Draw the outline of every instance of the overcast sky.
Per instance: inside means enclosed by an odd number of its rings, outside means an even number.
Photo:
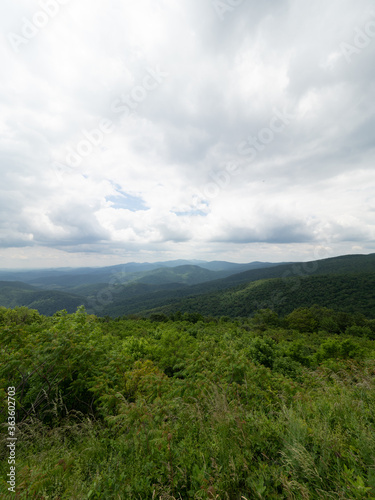
[[[308,260],[344,254],[375,252],[375,4],[368,0],[108,0],[2,0],[0,10],[1,41],[0,120],[0,268],[99,265],[177,259],[229,260],[238,262]]]

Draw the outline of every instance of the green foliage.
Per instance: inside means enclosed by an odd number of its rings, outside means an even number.
[[[232,318],[239,317],[253,316],[262,310],[272,310],[280,316],[291,314],[298,308],[309,309],[316,304],[320,309],[329,308],[342,312],[342,317],[335,320],[331,317],[320,317],[312,316],[303,320],[307,323],[303,327],[314,330],[316,326],[316,321],[323,322],[322,328],[333,333],[344,332],[346,327],[345,313],[351,313],[363,314],[370,318],[375,318],[375,272],[344,274],[328,274],[316,275],[308,273],[300,277],[296,277],[285,267],[280,265],[288,277],[281,278],[261,279],[262,275],[276,273],[277,268],[266,269],[254,272],[240,273],[250,277],[248,281],[232,288],[223,286],[231,281],[215,282],[216,288],[205,294],[204,289],[208,288],[208,284],[191,287],[185,291],[179,291],[173,295],[163,297],[159,296],[148,302],[144,312],[152,308],[152,312],[162,312],[169,315],[177,311],[199,313],[205,316],[212,315],[217,317],[228,316]],[[277,321],[273,318],[275,326]],[[184,298],[184,294],[190,297]],[[251,276],[257,280],[250,279]],[[220,290],[221,285],[224,289]],[[271,317],[267,320],[272,321]]]
[[[42,320],[42,318],[38,312],[38,311],[30,309],[20,306],[22,307],[16,307],[13,309],[8,309],[4,307],[0,307],[0,325],[8,325],[6,326],[14,325],[27,324],[40,323]]]
[[[299,379],[302,374],[302,365],[288,356],[283,357],[277,357],[273,364],[273,369],[274,371],[282,374],[287,377],[294,379]]]
[[[86,304],[85,299],[74,294],[57,291],[45,291],[41,290],[36,287],[24,283],[12,282],[0,282],[0,305],[7,308],[24,307],[37,310],[41,314],[52,315],[57,311],[64,308],[73,313],[79,305]]]
[[[270,309],[263,309],[256,312],[253,318],[254,322],[254,324],[258,325],[260,328],[264,330],[269,327],[276,327],[280,325],[280,320],[277,313],[274,311]]]
[[[291,359],[299,363],[304,366],[310,366],[310,360],[313,350],[301,340],[297,340],[289,343],[286,349],[286,355]]]
[[[276,344],[271,338],[267,338],[256,337],[252,341],[248,350],[250,358],[254,361],[267,367],[272,368],[276,354]]]
[[[371,328],[368,326],[363,326],[353,325],[349,327],[347,327],[345,331],[346,335],[349,335],[357,337],[363,337],[368,338],[372,340],[375,340],[375,335]]]
[[[347,339],[343,341],[341,341],[334,339],[329,339],[322,343],[319,350],[317,351],[316,356],[319,361],[332,358],[353,358],[357,357],[360,353],[360,349],[358,344],[351,339]]]
[[[288,315],[286,318],[287,323],[290,328],[297,330],[304,333],[307,332],[315,332],[318,328],[319,322],[313,310],[308,308],[299,308]]]
[[[28,309],[0,309],[0,396],[3,403],[8,386],[16,386],[17,416],[17,498],[82,499],[234,499],[344,498],[370,499],[375,497],[374,451],[375,443],[375,351],[372,338],[373,323],[361,315],[338,312],[318,307],[299,309],[283,320],[270,310],[261,311],[253,318],[212,320],[193,313],[177,314],[172,317],[101,319],[89,314],[81,307],[73,314],[62,311],[48,318]],[[7,490],[7,434],[2,432],[0,442],[0,498],[14,498]],[[3,411],[0,423],[4,424],[6,416]]]

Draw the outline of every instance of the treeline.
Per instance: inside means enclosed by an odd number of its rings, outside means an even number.
[[[318,306],[316,304],[312,307],[302,307],[295,310],[287,316],[280,316],[274,311],[270,309],[265,309],[257,311],[251,319],[252,324],[260,329],[275,328],[291,329],[302,333],[311,332],[315,333],[321,331],[331,334],[347,334],[366,337],[375,341],[375,319],[368,319],[361,313],[349,313]],[[152,313],[148,318],[153,322],[178,322],[182,321],[194,324],[200,322],[217,324],[231,321],[230,316],[223,316],[219,318],[211,317],[205,317],[198,313],[178,312],[169,314],[169,316],[163,313]],[[238,318],[236,323],[241,324],[241,321],[247,323],[246,318]],[[129,317],[137,318],[136,314]],[[120,317],[114,321],[121,321]],[[104,320],[109,322],[109,317]]]
[[[227,499],[231,500],[308,498],[313,499],[339,498],[370,499],[375,496],[375,477],[373,470],[375,395],[375,321],[359,313],[349,313],[315,306],[295,310],[284,317],[269,309],[259,311],[252,317],[232,319],[228,317],[212,318],[192,313],[175,313],[171,316],[99,318],[80,308],[72,315],[63,310],[48,318],[24,307],[13,309],[0,308],[0,399],[5,402],[9,385],[16,387],[17,453],[16,498],[85,499]],[[7,433],[1,435],[0,498],[15,498],[7,489]],[[1,424],[6,422],[6,406],[2,405]]]

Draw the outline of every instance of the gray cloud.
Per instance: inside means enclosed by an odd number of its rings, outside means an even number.
[[[314,242],[315,238],[313,231],[307,224],[300,221],[293,221],[289,222],[281,220],[279,223],[273,221],[266,226],[266,220],[261,227],[242,227],[236,226],[230,227],[226,227],[222,235],[213,239],[215,242],[232,242],[236,244],[262,243],[277,244],[299,243]]]

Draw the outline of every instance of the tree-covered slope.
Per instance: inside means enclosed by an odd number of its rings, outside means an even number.
[[[348,255],[325,259],[320,260],[279,265],[237,273],[223,279],[195,286],[190,289],[194,293],[204,293],[212,291],[224,289],[251,282],[265,279],[278,278],[299,277],[330,274],[360,273],[375,272],[375,253],[368,255]]]
[[[370,317],[375,317],[375,273],[356,273],[335,275],[334,274],[280,279],[280,278],[256,281],[231,289],[184,299],[160,308],[156,308],[151,312],[170,314],[178,311],[185,312],[196,312],[204,315],[237,317],[253,315],[258,309],[270,308],[280,314],[288,314],[294,309],[300,307],[308,307],[316,304],[321,306],[349,312],[360,312]]]
[[[69,312],[73,312],[81,305],[88,305],[85,299],[77,295],[54,291],[42,291],[35,287],[24,283],[14,282],[0,282],[0,306],[8,307],[25,306],[36,309],[42,314],[51,315],[60,310],[65,309]]]
[[[206,281],[223,273],[233,272],[233,268],[222,271],[211,271],[195,265],[172,266],[144,271],[138,274],[116,273],[107,281],[92,283],[91,279],[86,283],[84,275],[78,273],[71,277],[58,275],[70,293],[59,293],[55,290],[43,291],[18,284],[13,286],[8,282],[6,290],[0,286],[0,305],[10,306],[25,305],[36,308],[42,313],[51,314],[60,309],[74,310],[79,304],[85,304],[89,311],[99,315],[120,316],[127,314],[141,313],[155,308],[173,311],[177,309],[186,310],[199,310],[206,314],[235,316],[251,314],[257,307],[264,305],[273,307],[280,312],[289,311],[293,307],[315,303],[336,306],[340,305],[343,298],[344,308],[349,308],[352,296],[353,306],[369,314],[373,314],[370,288],[367,295],[360,291],[362,282],[348,276],[353,275],[375,273],[375,254],[370,255],[351,255],[304,263],[286,264],[255,269],[231,275],[225,278]],[[93,275],[100,276],[107,276],[103,270],[97,269]],[[52,287],[56,276],[46,276]],[[228,263],[213,263],[214,268]],[[304,280],[304,287],[295,286]],[[321,280],[310,279],[321,275]],[[118,266],[114,266],[111,270],[118,270]],[[128,278],[136,281],[127,283]],[[294,281],[287,285],[289,278]],[[191,285],[198,281],[206,282]],[[135,269],[132,264],[129,269]],[[249,285],[258,282],[256,286]],[[265,284],[265,280],[272,280]]]
[[[172,268],[162,268],[144,273],[144,275],[137,278],[135,281],[142,283],[153,284],[180,283],[190,285],[206,282],[225,277],[233,273],[230,271],[211,271],[198,266],[187,265],[183,266],[179,266]]]
[[[132,313],[142,312],[149,309],[160,308],[166,305],[166,310],[184,309],[188,307],[190,311],[196,307],[200,310],[204,310],[206,314],[218,314],[229,309],[226,305],[228,298],[232,296],[234,288],[247,287],[248,284],[262,280],[278,278],[284,283],[289,278],[293,278],[298,282],[302,279],[317,276],[345,274],[375,273],[375,253],[367,256],[361,255],[345,256],[304,263],[288,264],[252,270],[232,275],[226,278],[207,282],[178,289],[168,292],[157,293],[146,291],[144,296],[133,297],[129,298],[130,291],[127,287],[119,288],[113,296],[111,301],[103,309],[104,314],[115,316]],[[254,294],[258,297],[250,300],[261,302],[270,302],[269,296],[274,292],[267,289],[266,296],[261,289]],[[247,302],[235,307],[235,310],[249,311],[254,309]],[[275,286],[280,287],[279,282],[275,281],[269,284],[271,288]],[[228,290],[228,295],[221,296],[220,292]],[[216,305],[222,301],[223,305]],[[276,288],[274,293],[278,293]]]

